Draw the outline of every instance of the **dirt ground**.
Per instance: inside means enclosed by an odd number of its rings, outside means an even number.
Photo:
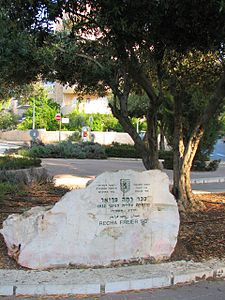
[[[174,252],[171,257],[171,260],[186,260],[201,261],[205,259],[216,258],[225,258],[225,193],[218,193],[214,194],[205,194],[195,195],[196,199],[204,202],[206,207],[204,211],[193,213],[181,218],[181,222],[177,245]],[[21,194],[17,193],[10,193],[4,196],[4,199],[0,199],[0,228],[2,227],[2,223],[11,213],[21,213],[34,206],[42,205],[52,205],[60,199],[68,190],[56,188],[50,184],[48,185],[37,185],[27,187]],[[11,258],[7,254],[7,250],[2,235],[0,235],[0,268],[9,269],[23,269]]]

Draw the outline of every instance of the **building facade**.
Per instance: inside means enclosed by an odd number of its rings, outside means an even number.
[[[72,111],[72,110],[76,109],[82,112],[90,114],[92,113],[111,114],[111,110],[108,105],[108,97],[99,97],[96,95],[86,95],[81,99],[75,92],[73,87],[68,87],[64,86],[57,82],[52,83],[48,82],[43,85],[47,89],[49,97],[59,104],[60,104],[62,114],[66,115]]]

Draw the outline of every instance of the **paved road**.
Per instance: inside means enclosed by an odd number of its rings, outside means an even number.
[[[77,176],[82,177],[91,177],[96,176],[104,172],[109,171],[115,171],[125,169],[130,169],[138,171],[142,171],[145,170],[141,160],[137,160],[127,159],[126,160],[120,159],[111,159],[103,160],[87,159],[83,160],[79,159],[42,159],[42,165],[46,167],[52,175],[68,174]]]
[[[6,149],[13,149],[11,148],[15,149],[19,147],[20,146],[16,144],[2,143],[0,141],[0,154],[3,154],[4,153]]]
[[[102,296],[82,297],[83,300],[225,300],[225,281],[206,281],[204,282],[200,282],[195,284],[162,289],[141,291],[126,293],[110,294]],[[46,299],[67,299],[65,300],[81,299],[81,297],[71,297],[73,296],[63,298],[58,295],[56,297],[52,296],[53,297],[15,297],[1,297],[0,295],[0,300],[27,299],[25,300]]]
[[[125,169],[130,169],[138,171],[142,171],[145,170],[141,160],[123,159],[92,160],[66,159],[43,159],[42,165],[45,166],[51,175],[56,177],[59,181],[64,177],[66,177],[65,184],[69,179],[72,183],[73,180],[78,180],[81,178],[87,178],[92,179],[96,176],[106,171],[113,171]],[[193,179],[206,178],[214,178],[215,180],[220,177],[225,179],[225,164],[221,164],[216,172],[192,172],[191,177]],[[202,190],[213,192],[221,192],[225,191],[225,182],[219,184],[215,183],[211,184],[199,184],[193,185],[193,189]],[[168,175],[171,180],[172,178],[172,170],[164,170]]]
[[[114,171],[124,169],[130,169],[138,171],[142,171],[145,170],[141,160],[123,159],[94,160],[88,160],[66,159],[44,159],[43,164],[49,171],[51,175],[59,177],[65,175],[69,175],[80,178],[85,177],[91,179],[105,171]],[[225,164],[221,164],[219,168],[216,172],[193,172],[191,176],[193,180],[193,178],[198,178],[225,177]],[[206,191],[217,192],[225,191],[225,183],[215,184],[209,184],[193,185],[193,189]],[[224,152],[224,161],[225,159],[225,144],[222,139],[217,142],[215,148],[213,159],[217,157],[214,155],[220,155],[220,159]],[[20,143],[12,143],[0,142],[0,154],[4,153],[5,149],[12,148],[16,148],[20,146]],[[172,178],[172,170],[164,170],[168,175],[171,180]]]
[[[211,192],[216,193],[221,192],[225,192],[225,182],[221,183],[214,183],[198,184],[192,184],[192,189],[198,191]]]
[[[98,300],[96,299],[103,300],[215,300],[225,300],[225,281],[218,281],[216,282],[203,282],[192,285],[186,285],[188,286],[170,288],[151,291],[140,292],[109,295],[103,296],[99,298],[86,298],[86,300]],[[75,298],[68,298],[68,300],[77,299]]]
[[[49,171],[53,175],[68,174],[83,177],[91,177],[96,176],[106,171],[115,171],[125,169],[130,169],[138,171],[144,171],[145,169],[141,160],[129,159],[111,159],[103,160],[87,159],[83,160],[79,159],[52,159],[42,159],[43,163],[42,163]],[[194,178],[208,178],[215,177],[213,178],[221,177],[225,177],[225,164],[220,164],[218,170],[214,172],[192,172],[191,177]],[[171,179],[172,177],[172,170],[164,170]]]
[[[225,144],[222,139],[219,139],[216,144],[215,144],[213,153],[210,156],[211,159],[222,159],[220,160],[225,161]]]
[[[136,293],[129,293],[109,295],[103,296],[98,299],[103,300],[215,300],[213,299],[220,300],[225,300],[225,281],[219,281],[217,282],[202,282],[194,285],[164,289],[153,291],[148,291]],[[97,299],[93,297],[91,298],[86,298],[86,300],[93,300]],[[68,298],[68,300],[74,299],[72,298]]]

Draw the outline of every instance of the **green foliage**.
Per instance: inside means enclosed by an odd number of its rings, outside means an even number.
[[[148,124],[148,140],[153,146],[157,139],[156,130],[159,114],[164,112],[163,105],[165,94],[169,93],[176,101],[174,107],[180,114],[179,118],[174,115],[171,124],[181,125],[176,127],[185,128],[180,138],[184,137],[184,146],[189,145],[190,133],[198,126],[204,128],[208,118],[216,118],[216,111],[220,110],[220,103],[224,97],[224,91],[214,88],[218,78],[223,78],[223,71],[221,67],[224,56],[225,22],[225,10],[224,1],[207,0],[197,1],[184,0],[162,1],[151,1],[147,0],[137,1],[118,0],[110,1],[95,0],[67,1],[46,1],[14,0],[8,1],[0,0],[0,6],[3,11],[2,17],[6,16],[7,27],[3,21],[1,31],[8,40],[2,42],[0,62],[3,71],[1,78],[16,79],[27,80],[36,77],[38,73],[66,84],[75,85],[79,91],[105,93],[111,89],[120,102],[119,106],[115,104],[113,112],[123,123],[128,132],[132,132],[129,113],[127,107],[127,98],[131,88],[142,88],[149,97],[149,105],[145,113]],[[64,14],[70,16],[65,22],[66,30],[57,34],[51,33],[51,24]],[[210,51],[219,54],[219,58],[209,63],[206,53]],[[217,96],[203,107],[202,100],[215,92]],[[200,100],[192,96],[196,88],[203,92]],[[170,133],[172,143],[178,147],[179,137]],[[94,40],[84,39],[81,33],[96,35]],[[142,112],[133,109],[132,114],[139,117]],[[203,61],[209,72],[204,72],[201,64]],[[198,57],[198,50],[202,53],[205,58]],[[96,128],[102,126],[102,122],[96,122]],[[174,57],[178,60],[178,64],[174,61]],[[20,31],[14,32],[14,27]],[[161,117],[160,122],[165,126]],[[152,147],[152,151],[158,151]]]
[[[139,118],[141,118],[146,115],[146,111],[148,110],[149,106],[149,100],[146,94],[131,93],[128,99],[128,105],[129,115],[132,116]]]
[[[10,130],[15,129],[17,124],[18,124],[18,118],[14,113],[10,112],[3,112],[3,110],[0,114],[0,127],[1,131],[3,128],[3,130],[5,129]]]
[[[73,143],[69,141],[66,141],[61,143],[55,144],[49,144],[44,146],[40,145],[36,145],[29,149],[21,150],[19,150],[19,154],[30,157],[34,157],[47,158],[49,157],[54,158],[76,158],[83,159],[87,158],[92,159],[102,159],[106,158],[106,156],[104,148],[100,145],[96,143],[88,142]]]
[[[216,171],[218,168],[221,161],[222,160],[212,160],[214,161],[210,161],[210,162],[207,166],[207,171]]]
[[[195,160],[192,166],[192,171],[216,171],[218,169],[219,165],[219,164],[221,160],[216,160],[210,161],[208,164],[206,161],[200,160]]]
[[[185,147],[186,147],[190,137],[203,111],[204,111],[208,104],[210,97],[206,90],[201,89],[196,87],[192,88],[180,92],[177,97],[179,97],[182,99],[182,103],[180,104],[180,108],[182,112],[182,123],[184,143]],[[218,137],[219,132],[221,132],[222,124],[221,112],[218,112],[213,119],[209,119],[205,128],[204,134],[201,140],[196,154],[194,160],[199,161],[204,161],[209,160],[210,155],[213,151],[214,145]],[[163,120],[165,127],[166,138],[170,146],[173,147],[174,123],[174,99],[171,95],[167,95],[164,104],[163,116]]]
[[[40,44],[35,35],[31,35],[27,30],[23,30],[19,25],[20,21],[16,18],[10,18],[8,9],[3,9],[5,8],[1,0],[0,5],[0,66],[1,64],[0,73],[0,97],[6,97],[12,96],[12,93],[17,90],[18,86],[26,84],[37,80],[43,64],[39,59],[39,55],[38,55]]]
[[[196,160],[193,162],[192,169],[194,171],[205,171],[206,169],[206,161],[204,160]]]
[[[105,148],[106,153],[108,157],[112,157],[131,158],[141,158],[140,154],[137,151],[134,146],[134,145],[127,144],[111,143],[113,144],[104,146]],[[159,159],[170,160],[172,164],[173,156],[173,151],[159,151]]]
[[[225,112],[223,112],[220,117],[220,125],[221,123],[220,133],[223,135],[225,135]]]
[[[214,160],[209,162],[209,163],[205,160],[195,160],[193,163],[191,170],[194,171],[215,171],[217,170],[219,166],[220,160]],[[163,166],[166,170],[167,169],[173,170],[173,152],[171,151],[166,151],[162,156],[161,154],[161,158],[165,160],[163,162]]]
[[[22,186],[18,184],[7,182],[0,182],[0,201],[3,200],[4,200],[5,196],[6,195],[10,193],[13,194],[20,192],[21,192]]]
[[[81,130],[83,126],[87,126],[91,127],[92,131],[115,131],[119,132],[123,131],[121,126],[116,118],[115,118],[110,114],[99,114],[101,113],[86,114],[83,112],[79,112],[78,110],[74,110],[69,114],[67,115],[70,120],[70,123],[65,125],[64,127],[68,130],[75,131],[73,130],[81,131]],[[92,118],[92,122],[91,123],[90,118]]]
[[[81,135],[79,131],[74,132],[70,137],[69,135],[68,139],[69,141],[74,142],[79,142],[81,139]]]
[[[74,110],[69,114],[66,116],[70,119],[69,124],[65,124],[64,127],[65,128],[68,130],[72,131],[76,131],[75,130],[80,132],[82,128],[82,127],[87,125],[87,116],[83,113],[82,113],[77,110]]]
[[[89,117],[90,119],[91,115],[93,120],[92,126],[92,130],[95,131],[114,131],[121,132],[123,131],[122,127],[119,123],[117,119],[110,114],[103,114],[97,113],[95,114],[88,114],[88,125],[91,126]]]
[[[139,131],[140,132],[147,131],[147,124],[146,120],[134,117],[132,119],[132,123],[135,129],[136,128],[138,127]]]
[[[171,151],[165,151],[161,157],[163,160],[163,167],[166,169],[173,169],[173,152]]]
[[[106,153],[108,157],[113,157],[130,158],[141,158],[140,156],[133,145],[125,144],[114,143],[111,145],[106,145],[105,148]]]
[[[41,160],[39,159],[17,157],[9,156],[1,156],[0,159],[0,170],[12,170],[29,168],[34,167],[40,167],[41,165]]]
[[[218,138],[218,135],[220,131],[222,125],[220,119],[217,117],[212,120],[208,120],[208,124],[207,125],[203,136],[201,140],[197,151],[194,160],[202,161],[211,159],[210,158],[210,154],[213,152],[214,146]]]
[[[28,104],[29,102],[30,106],[26,112],[25,115],[25,120],[23,121],[18,125],[18,129],[22,130],[31,129],[32,129],[33,115],[33,107],[35,103],[35,128],[37,129],[44,128],[47,130],[58,130],[58,123],[55,119],[55,115],[59,112],[60,107],[59,104],[55,103],[55,102],[48,98],[47,93],[43,88],[38,87],[34,94],[28,100]]]

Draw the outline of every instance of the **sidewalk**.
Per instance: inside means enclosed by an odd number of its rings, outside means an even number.
[[[148,289],[174,286],[179,283],[195,282],[202,280],[225,277],[225,260],[217,261],[217,259],[202,263],[186,262],[184,261],[132,266],[127,266],[114,268],[84,269],[58,269],[45,271],[23,270],[0,270],[0,295],[4,296],[35,295],[40,295],[44,296],[60,294],[61,295],[103,294],[124,291]]]

